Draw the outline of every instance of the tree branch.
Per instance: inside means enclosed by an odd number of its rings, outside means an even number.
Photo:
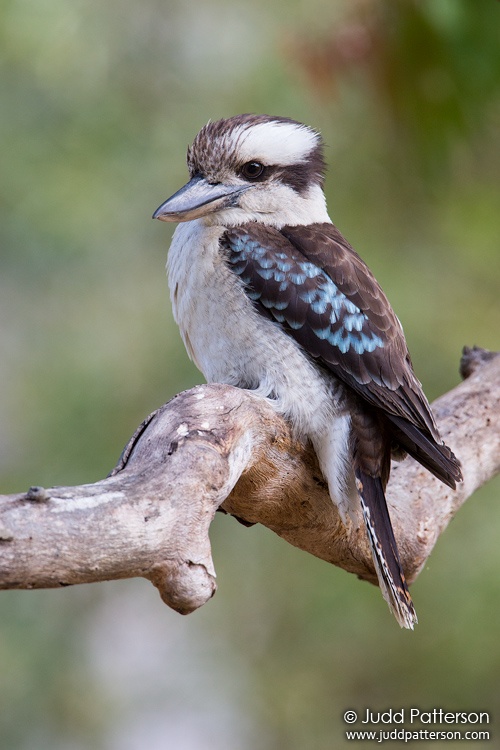
[[[40,588],[142,576],[157,586],[164,601],[180,613],[189,613],[206,602],[217,590],[209,540],[209,528],[217,509],[230,513],[247,524],[262,523],[292,544],[376,584],[376,578],[364,528],[344,527],[330,498],[311,447],[295,441],[287,423],[275,413],[268,402],[244,390],[222,385],[204,385],[180,394],[150,416],[134,434],[112,474],[100,482],[75,487],[33,488],[23,494],[0,496],[0,589]],[[444,439],[461,459],[465,482],[453,493],[410,458],[393,466],[387,497],[402,561],[409,581],[415,580],[438,538],[460,506],[477,489],[500,470],[500,356],[476,349],[463,351],[462,372],[466,380],[432,405]]]

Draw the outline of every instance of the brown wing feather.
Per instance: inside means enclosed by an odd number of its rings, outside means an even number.
[[[227,251],[229,264],[243,282],[248,293],[260,310],[274,319],[313,357],[392,423],[392,435],[400,445],[443,481],[453,487],[461,477],[459,463],[448,448],[443,445],[427,400],[413,370],[402,328],[380,286],[366,265],[332,224],[286,226],[280,230],[257,223],[250,223],[227,230],[221,239],[222,247]]]
[[[338,376],[348,381],[349,385],[368,401],[384,411],[406,419],[430,433],[436,440],[440,440],[436,425],[420,383],[414,374],[402,327],[386,296],[370,270],[334,225],[325,223],[302,227],[283,227],[280,232],[312,262],[324,270],[342,292],[367,316],[371,330],[375,331],[384,341],[384,347],[360,354],[352,351],[347,356],[335,351],[324,352],[325,362],[334,367]]]

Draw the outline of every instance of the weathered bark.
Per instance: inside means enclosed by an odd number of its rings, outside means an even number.
[[[182,613],[189,613],[206,602],[217,590],[208,534],[216,510],[225,510],[247,523],[262,523],[292,544],[376,584],[376,578],[364,528],[344,527],[331,501],[311,447],[295,441],[286,422],[276,415],[268,402],[240,389],[221,385],[204,385],[180,394],[149,417],[132,438],[112,475],[98,483],[74,487],[32,488],[25,494],[0,496],[0,588],[40,588],[139,576],[146,577],[157,586],[165,603]],[[437,539],[463,502],[500,469],[500,356],[479,350],[467,350],[461,363],[465,381],[432,404],[443,437],[461,459],[465,482],[452,492],[411,459],[394,464],[387,496],[406,575],[411,582],[418,575]]]

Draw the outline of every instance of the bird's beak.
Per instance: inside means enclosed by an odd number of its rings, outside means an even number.
[[[198,174],[156,209],[152,218],[168,222],[181,222],[195,219],[224,208],[237,205],[237,197],[252,186],[240,185],[226,185],[222,183],[212,184]]]

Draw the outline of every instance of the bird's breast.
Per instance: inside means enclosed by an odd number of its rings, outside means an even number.
[[[335,379],[325,374],[280,325],[260,314],[246,293],[243,283],[229,268],[219,242],[225,227],[208,227],[199,220],[180,224],[174,233],[167,264],[168,277],[174,316],[189,354],[208,382],[220,382],[255,390],[259,395],[272,398],[276,409],[292,420],[301,433],[307,434],[319,430],[338,410],[338,401],[341,396],[341,387]]]

